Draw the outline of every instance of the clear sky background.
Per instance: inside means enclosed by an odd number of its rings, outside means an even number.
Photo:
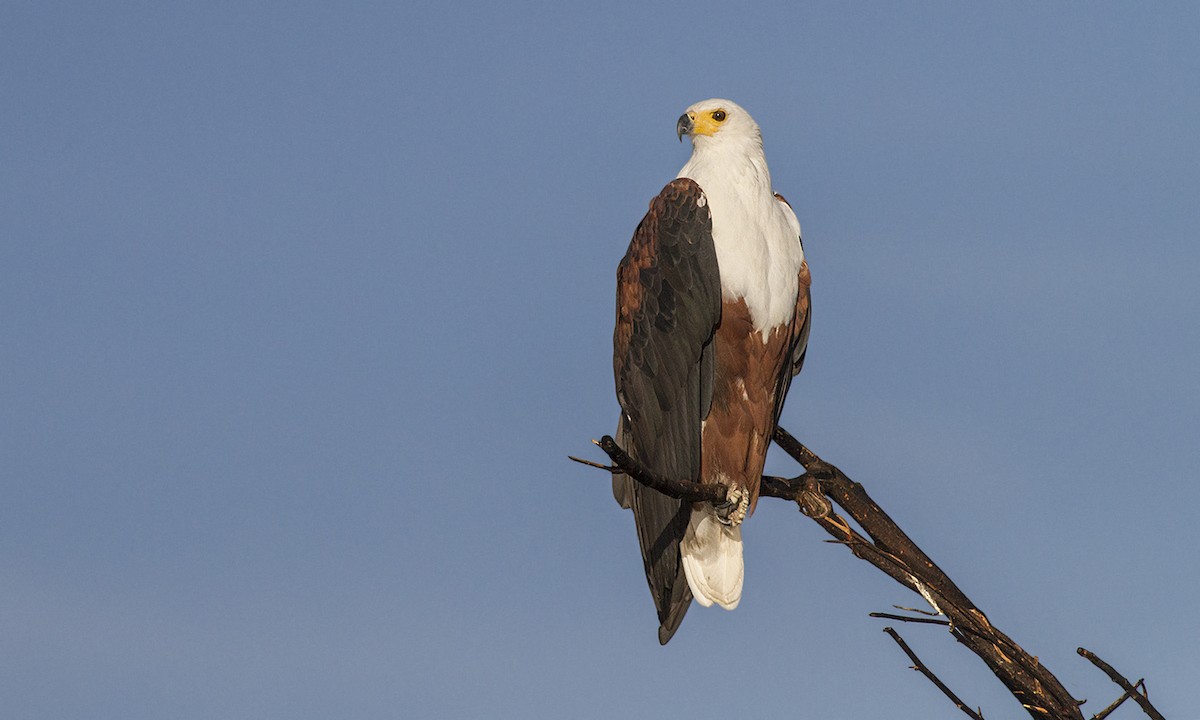
[[[920,602],[779,501],[764,501],[745,529],[747,576],[743,604],[733,613],[693,607],[672,644],[661,649],[630,516],[613,503],[606,475],[568,462],[568,453],[603,458],[589,443],[616,423],[610,359],[616,265],[648,202],[688,158],[673,129],[685,106],[713,95],[736,99],[760,121],[775,184],[800,215],[813,279],[814,322],[806,367],[792,387],[782,424],[865,486],[1002,629],[1049,665],[1093,714],[1119,692],[1073,651],[1082,644],[1148,685],[1162,712],[1181,719],[1197,715],[1200,463],[1200,8],[1195,3],[698,3],[4,3],[0,11],[0,690],[5,718],[576,718],[959,717],[866,613]],[[996,680],[940,628],[900,628],[930,666],[989,717],[1024,716]],[[796,473],[785,457],[772,456],[769,471]]]

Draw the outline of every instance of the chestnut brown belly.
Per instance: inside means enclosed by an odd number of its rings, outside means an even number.
[[[750,514],[755,507],[764,463],[774,429],[777,394],[787,386],[779,381],[783,372],[790,372],[790,336],[788,323],[765,332],[754,328],[749,310],[744,299],[733,301],[724,299],[720,324],[714,336],[714,380],[712,404],[704,426],[702,441],[701,480],[708,483],[718,482],[740,488],[750,493]]]

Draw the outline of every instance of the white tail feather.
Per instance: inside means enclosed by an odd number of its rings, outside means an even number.
[[[692,593],[697,602],[706,607],[711,606],[714,602],[727,610],[735,609],[740,601],[744,573],[741,532],[740,525],[732,526],[721,523],[710,504],[706,503],[692,512],[686,532],[680,547],[685,574]]]

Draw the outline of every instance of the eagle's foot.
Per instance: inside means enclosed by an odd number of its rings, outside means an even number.
[[[745,519],[749,507],[750,493],[744,490],[734,487],[728,487],[725,503],[713,503],[717,519],[723,524],[736,527]]]

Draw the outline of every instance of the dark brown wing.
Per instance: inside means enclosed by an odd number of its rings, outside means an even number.
[[[617,435],[631,455],[653,470],[673,478],[699,479],[702,423],[711,401],[713,364],[711,340],[721,312],[721,292],[709,211],[702,191],[693,180],[679,179],[669,183],[652,202],[618,268],[616,328],[614,334],[614,368],[617,396],[623,412]],[[674,633],[692,600],[680,560],[679,544],[687,527],[691,507],[619,475],[614,477],[614,494],[621,504],[633,510],[647,578],[660,621],[659,639],[664,645]]]
[[[793,377],[801,372],[805,359],[811,323],[811,297],[810,293],[811,277],[806,260],[801,266],[796,306],[791,328],[791,365],[782,372],[777,382],[777,388],[774,421],[777,425]]]

